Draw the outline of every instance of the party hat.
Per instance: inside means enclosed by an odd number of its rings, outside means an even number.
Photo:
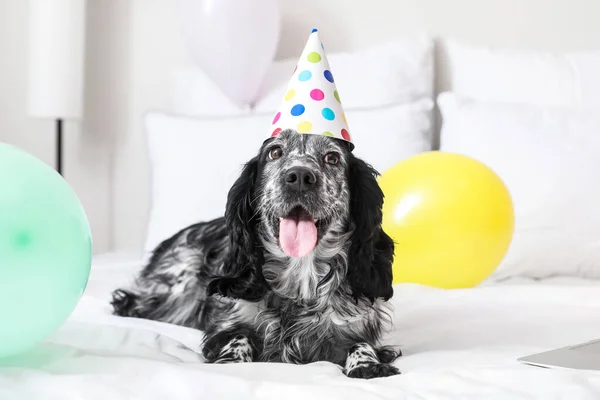
[[[272,122],[270,136],[276,136],[284,130],[290,129],[301,134],[323,135],[346,141],[353,148],[348,125],[332,73],[321,41],[319,37],[317,29],[313,29],[294,71],[282,103]]]

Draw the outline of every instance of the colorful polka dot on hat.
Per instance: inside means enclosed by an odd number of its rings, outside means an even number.
[[[273,118],[270,136],[277,136],[282,130],[291,129],[301,134],[322,135],[346,141],[353,147],[346,118],[335,83],[334,76],[331,70],[321,41],[319,37],[317,29],[313,29],[288,85],[283,101],[278,111]]]

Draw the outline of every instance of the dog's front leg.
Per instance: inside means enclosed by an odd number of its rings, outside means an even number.
[[[353,378],[371,379],[372,378],[385,377],[400,374],[400,371],[394,366],[390,364],[398,355],[390,350],[381,350],[377,351],[374,347],[367,343],[358,343],[351,347],[348,353],[345,365],[344,371],[347,376]]]
[[[256,360],[260,353],[260,342],[257,336],[247,328],[238,328],[212,333],[208,333],[202,350],[205,359],[207,363],[223,364],[228,363],[232,363],[251,362]]]
[[[255,350],[247,337],[240,334],[233,338],[221,348],[217,357],[212,362],[216,364],[251,362],[254,360],[255,354]]]

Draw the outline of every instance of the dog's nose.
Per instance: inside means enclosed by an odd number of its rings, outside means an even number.
[[[309,190],[314,187],[317,180],[316,176],[310,169],[302,167],[292,167],[287,173],[285,177],[285,182],[291,189],[299,192],[303,192]]]

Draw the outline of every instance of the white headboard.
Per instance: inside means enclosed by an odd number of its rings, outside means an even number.
[[[593,0],[380,0],[361,1],[341,0],[281,0],[283,15],[282,33],[277,58],[296,57],[301,50],[310,28],[318,27],[329,51],[352,50],[401,36],[425,33],[438,37],[447,37],[471,43],[516,49],[529,49],[553,51],[600,49],[600,2]],[[173,0],[135,0],[129,2],[128,51],[127,60],[120,65],[128,65],[127,90],[122,98],[116,99],[123,111],[112,117],[122,119],[115,144],[113,172],[113,247],[117,250],[141,250],[145,232],[149,207],[148,169],[141,123],[143,113],[149,110],[170,110],[171,73],[177,67],[193,65],[181,39]],[[445,79],[443,54],[438,51],[437,89],[447,89],[452,84]]]

